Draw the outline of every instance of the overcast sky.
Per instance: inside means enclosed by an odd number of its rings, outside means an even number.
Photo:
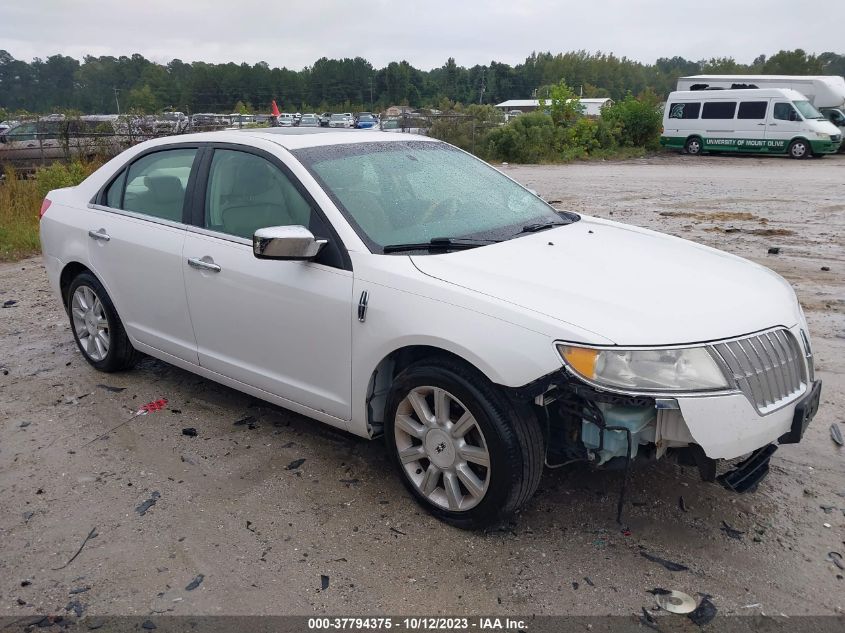
[[[19,59],[45,58],[57,52],[79,58],[86,54],[120,56],[138,52],[155,61],[263,62],[299,70],[321,57],[364,57],[378,67],[404,59],[423,70],[441,66],[450,55],[463,67],[497,61],[520,64],[533,50],[559,52],[581,50],[610,52],[649,63],[659,57],[679,55],[692,60],[728,55],[743,63],[785,49],[803,48],[809,52],[844,52],[842,10],[830,11],[841,3],[811,3],[788,0],[592,0],[557,2],[542,0],[352,0],[332,2],[324,0],[142,0],[134,2],[115,0],[7,0],[0,16],[0,47]]]

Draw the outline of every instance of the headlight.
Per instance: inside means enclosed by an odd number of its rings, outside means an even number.
[[[824,133],[820,132],[816,132],[815,134],[817,138],[827,140],[831,140],[831,135]]]
[[[632,391],[657,392],[682,392],[726,389],[730,386],[719,366],[704,347],[681,349],[626,350],[622,349],[593,349],[558,343],[557,348],[567,366],[578,375],[591,382],[604,386]]]

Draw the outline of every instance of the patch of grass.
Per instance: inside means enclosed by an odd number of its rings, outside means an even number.
[[[99,167],[101,163],[75,161],[67,164],[57,163],[37,170],[34,175],[25,178],[15,172],[10,168],[6,168],[4,180],[0,181],[0,261],[13,261],[36,254],[40,251],[39,234],[39,213],[42,201],[50,190],[77,185]]]

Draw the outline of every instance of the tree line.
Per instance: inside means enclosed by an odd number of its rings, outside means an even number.
[[[169,110],[188,112],[231,112],[236,106],[265,113],[274,98],[285,111],[380,110],[394,104],[431,108],[443,102],[494,104],[508,99],[545,97],[562,79],[581,96],[623,99],[628,92],[636,95],[648,91],[665,98],[680,76],[711,73],[732,74],[845,74],[845,55],[829,52],[816,55],[797,49],[759,56],[749,65],[725,56],[692,62],[682,57],[660,58],[652,65],[602,52],[573,51],[564,53],[534,52],[516,66],[492,61],[487,65],[460,66],[450,57],[442,67],[423,71],[402,60],[378,69],[362,57],[338,59],[322,58],[303,70],[270,67],[265,61],[254,64],[187,62],[175,59],[166,64],[155,63],[136,53],[130,56],[85,56],[82,61],[62,54],[28,61],[18,60],[5,50],[0,50],[0,108],[11,114],[19,112],[47,113],[66,110],[104,114],[129,111],[151,113]]]

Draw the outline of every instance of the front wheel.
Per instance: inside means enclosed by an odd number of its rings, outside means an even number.
[[[449,359],[438,359],[411,365],[396,378],[389,397],[385,427],[385,436],[388,452],[405,485],[419,503],[438,518],[457,527],[471,529],[485,527],[513,513],[527,501],[536,489],[542,472],[544,451],[543,436],[536,418],[530,411],[517,410],[492,383],[477,371]]]
[[[794,159],[803,159],[811,156],[812,152],[808,142],[802,139],[796,139],[789,145],[788,152],[789,156]]]

